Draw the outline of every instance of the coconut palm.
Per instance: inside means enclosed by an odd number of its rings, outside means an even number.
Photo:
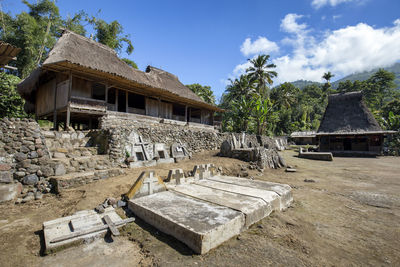
[[[258,57],[248,60],[251,64],[251,66],[245,70],[248,75],[249,79],[251,83],[257,83],[257,93],[264,96],[268,95],[268,89],[267,85],[273,85],[273,78],[277,76],[277,72],[269,69],[275,68],[277,66],[271,62],[269,65],[268,61],[270,57],[269,55],[259,55]]]

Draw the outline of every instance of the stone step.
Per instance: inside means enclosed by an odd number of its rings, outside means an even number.
[[[76,187],[81,185],[91,183],[97,180],[104,179],[111,177],[117,176],[125,173],[125,170],[120,168],[108,168],[110,169],[92,171],[76,172],[69,173],[64,175],[50,177],[49,181],[53,186],[53,188],[56,193],[60,193],[64,189]]]

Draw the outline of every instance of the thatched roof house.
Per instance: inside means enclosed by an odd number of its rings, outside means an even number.
[[[330,151],[338,155],[354,154],[373,155],[380,154],[382,150],[383,140],[387,134],[393,133],[393,131],[384,131],[374,117],[366,105],[363,100],[363,96],[361,92],[351,92],[347,93],[336,94],[329,96],[328,105],[326,109],[319,128],[316,134],[319,144],[320,151]]]
[[[8,43],[4,42],[0,40],[0,66],[1,68],[5,68],[14,69],[14,67],[8,66],[7,65],[10,61],[15,60],[16,60],[16,57],[21,50],[21,48],[16,47]]]
[[[314,131],[304,131],[300,132],[292,132],[290,136],[290,139],[295,142],[296,145],[315,145],[316,143],[316,132]]]
[[[72,115],[72,119],[83,121],[112,111],[135,114],[209,125],[213,124],[213,113],[222,110],[205,102],[188,88],[182,84],[176,76],[163,70],[148,66],[145,72],[132,68],[119,58],[113,49],[82,36],[69,31],[64,31],[42,66],[36,70],[28,77],[18,85],[18,90],[23,97],[35,107],[35,114],[39,117],[45,117],[52,116],[56,119],[66,120],[69,125],[68,116]]]

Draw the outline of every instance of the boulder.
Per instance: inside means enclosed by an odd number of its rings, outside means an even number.
[[[39,180],[38,176],[35,174],[31,174],[26,176],[22,179],[22,183],[25,185],[35,185]]]

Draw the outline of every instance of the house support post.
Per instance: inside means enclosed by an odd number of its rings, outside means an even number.
[[[69,71],[69,76],[68,93],[67,108],[66,115],[66,119],[64,127],[64,129],[66,132],[69,128],[70,122],[70,103],[71,99],[72,83],[72,71]]]
[[[58,130],[57,115],[57,82],[55,83],[54,92],[54,101],[53,106],[54,104],[53,113],[53,126],[54,130]]]

